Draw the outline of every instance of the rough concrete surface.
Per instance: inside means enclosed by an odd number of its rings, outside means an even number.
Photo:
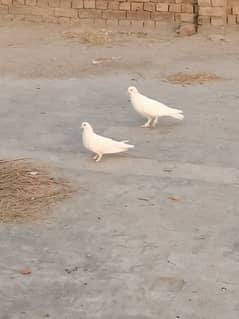
[[[0,119],[0,158],[28,157],[39,163],[45,163],[60,175],[67,177],[78,190],[71,199],[57,206],[46,219],[30,224],[0,224],[0,319],[36,319],[41,318],[64,319],[175,319],[239,319],[239,230],[238,200],[239,182],[238,159],[239,114],[238,71],[239,36],[235,35],[226,41],[211,41],[205,36],[182,39],[164,36],[157,38],[133,37],[121,42],[117,40],[109,46],[95,46],[62,39],[60,30],[45,26],[19,25],[0,25]],[[186,121],[180,122],[163,118],[155,130],[140,128],[143,121],[133,110],[128,101],[126,91],[129,84],[135,85],[145,93],[159,99],[169,105],[184,109]],[[101,163],[93,162],[89,153],[82,147],[80,124],[83,120],[92,123],[98,133],[124,140],[128,139],[137,147],[126,154],[104,157]],[[212,72],[222,76],[224,80],[201,85],[185,86],[173,85],[164,80],[167,75],[184,70],[195,72]],[[119,60],[92,65],[92,58],[122,56]],[[24,276],[18,271],[29,266],[33,274]]]

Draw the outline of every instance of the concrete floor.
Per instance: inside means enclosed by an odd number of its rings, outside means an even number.
[[[60,175],[68,177],[78,190],[74,197],[54,208],[52,214],[42,221],[31,224],[12,225],[0,224],[0,319],[35,319],[42,318],[65,319],[90,319],[94,318],[111,319],[239,319],[239,221],[238,208],[239,174],[238,167],[239,147],[238,66],[232,43],[208,43],[208,54],[204,46],[200,56],[196,60],[196,49],[189,50],[189,39],[179,40],[174,39],[164,64],[160,55],[167,47],[155,43],[152,49],[160,53],[149,69],[139,66],[145,76],[135,76],[136,68],[128,71],[111,69],[103,74],[85,74],[78,77],[57,78],[19,75],[15,77],[12,72],[0,79],[0,154],[2,158],[28,157],[47,164]],[[143,121],[135,114],[128,101],[126,91],[129,84],[134,84],[146,94],[156,97],[169,105],[184,109],[186,121],[180,122],[163,119],[155,130],[140,128]],[[135,149],[119,156],[106,156],[101,163],[94,163],[89,153],[82,147],[80,123],[87,120],[94,126],[97,132],[114,138],[125,139],[136,145]],[[155,68],[165,67],[172,71],[174,58],[176,71],[188,64],[193,71],[217,71],[225,80],[213,83],[185,87],[170,84],[155,76]],[[25,267],[31,267],[32,275],[22,276],[18,270]],[[138,59],[150,59],[150,53],[136,51]],[[132,55],[133,43],[121,50]],[[194,43],[199,47],[202,40],[194,38]],[[14,56],[14,49],[8,47],[9,52]],[[89,55],[96,50],[89,47]],[[179,45],[180,53],[174,50]],[[171,195],[179,200],[170,200]],[[172,61],[168,63],[169,55]]]

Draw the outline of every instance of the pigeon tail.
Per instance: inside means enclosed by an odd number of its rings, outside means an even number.
[[[133,148],[136,146],[129,144],[128,144],[124,142],[120,142],[121,146],[123,149],[128,149]]]
[[[134,145],[126,144],[128,148],[134,148],[135,146]]]
[[[174,118],[179,120],[183,120],[184,119],[184,115],[180,113],[174,113],[169,115]]]

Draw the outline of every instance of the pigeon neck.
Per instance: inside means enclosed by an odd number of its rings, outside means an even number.
[[[88,127],[84,130],[85,132],[86,133],[93,133],[93,128],[92,127]]]
[[[137,96],[137,94],[135,93],[131,95],[130,98],[132,100],[134,100]]]

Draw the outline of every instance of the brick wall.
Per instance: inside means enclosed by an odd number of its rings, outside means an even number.
[[[239,24],[239,0],[228,0],[227,7],[227,22],[230,26],[231,25]]]
[[[134,27],[138,29],[145,28],[156,28],[163,23],[171,24],[180,22],[181,20],[192,23],[194,19],[193,8],[193,0],[117,0],[0,0],[0,15],[4,15],[11,19],[20,19],[33,21],[54,22],[59,23],[70,22],[84,24],[93,24],[103,26],[121,26],[127,28]]]
[[[209,25],[209,24],[218,26],[226,24],[230,25],[234,25],[239,24],[239,0],[198,0],[199,6],[199,14],[198,21],[199,25]]]
[[[223,25],[225,22],[225,15],[226,11],[225,6],[226,3],[225,0],[198,0],[199,6],[199,14],[198,21],[199,25],[204,25],[208,24],[217,25]]]
[[[221,25],[225,23],[232,24],[239,24],[239,0],[0,0],[0,19],[4,17],[11,19],[25,20],[39,22],[70,23],[79,23],[84,25],[111,26],[121,26],[127,28],[134,27],[138,29],[145,28],[159,28],[162,23],[173,24],[180,24],[203,25]]]

